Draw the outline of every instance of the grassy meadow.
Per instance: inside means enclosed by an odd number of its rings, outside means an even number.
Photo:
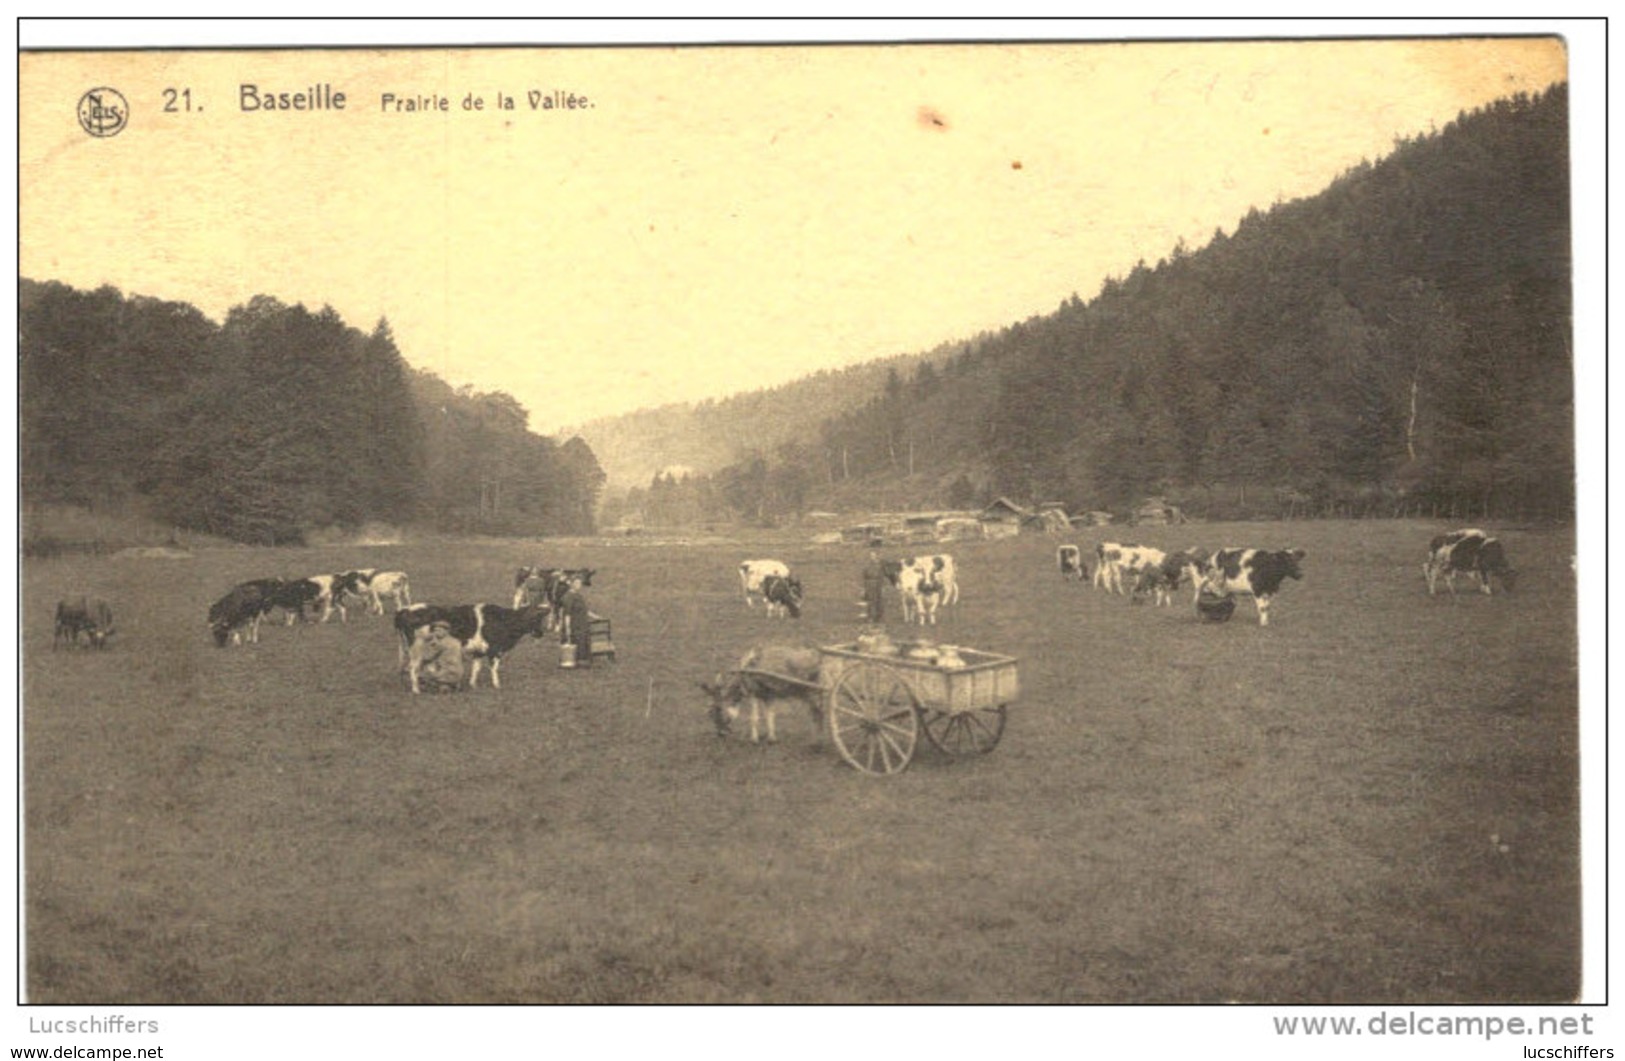
[[[1167,547],[1241,545],[1305,548],[1304,581],[1287,583],[1263,629],[1246,601],[1229,624],[1199,623],[1190,607],[1137,606],[1058,577],[1056,538],[954,544],[963,599],[943,612],[939,640],[1019,657],[1022,690],[999,748],[983,758],[949,761],[923,743],[908,771],[882,779],[846,767],[801,711],[781,713],[778,746],[715,737],[698,687],[757,640],[851,641],[864,550],[804,543],[511,542],[202,550],[190,559],[100,557],[25,561],[22,572],[26,995],[39,1003],[1459,1002],[1566,1001],[1579,994],[1580,931],[1576,633],[1572,529],[1497,529],[1522,576],[1515,594],[1428,598],[1419,567],[1433,523],[1362,521],[1113,529],[1111,536]],[[208,605],[238,580],[367,566],[408,570],[417,601],[506,603],[519,563],[598,567],[591,604],[613,620],[619,661],[584,673],[559,670],[556,644],[525,641],[503,664],[503,689],[413,698],[405,690],[387,617],[263,628],[260,644],[215,649],[204,622]],[[773,621],[743,606],[735,565],[761,555],[787,560],[807,586],[805,618]],[[108,651],[52,652],[50,619],[56,599],[88,590],[112,601],[120,630]]]

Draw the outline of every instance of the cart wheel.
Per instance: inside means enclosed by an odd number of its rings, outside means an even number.
[[[914,754],[919,732],[918,705],[912,690],[905,680],[891,670],[881,667],[859,665],[845,671],[829,695],[828,712],[832,741],[843,758],[858,770],[881,775],[897,773],[906,768]]]
[[[923,728],[930,744],[945,754],[956,757],[989,753],[999,743],[1006,723],[1006,709],[1004,704],[956,713],[948,713],[925,707],[921,712]]]

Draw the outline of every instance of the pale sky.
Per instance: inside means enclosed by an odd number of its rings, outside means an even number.
[[[927,348],[1049,311],[1075,291],[1087,301],[1105,278],[1158,262],[1182,239],[1194,250],[1254,208],[1318,192],[1345,169],[1496,98],[1567,78],[1563,44],[1549,37],[1520,39],[642,48],[637,49],[44,53],[20,57],[20,275],[192,302],[214,319],[257,294],[334,309],[362,331],[387,316],[404,357],[456,384],[509,392],[531,411],[531,428],[548,433],[595,417],[777,384],[825,368]],[[76,118],[81,95],[106,84],[130,101],[129,125],[114,137],[89,137]],[[265,93],[345,93],[343,110],[244,112],[243,84]],[[448,111],[393,112],[383,95],[448,98]],[[528,91],[586,97],[588,108],[532,111]]]

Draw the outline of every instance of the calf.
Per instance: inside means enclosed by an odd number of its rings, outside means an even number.
[[[1273,551],[1232,548],[1219,550],[1213,554],[1197,596],[1204,590],[1220,596],[1235,594],[1250,596],[1254,599],[1261,627],[1267,625],[1270,602],[1286,578],[1302,580],[1300,564],[1306,554],[1300,549]]]
[[[113,618],[110,606],[104,599],[84,596],[60,601],[56,607],[53,640],[53,652],[61,642],[77,648],[81,632],[86,635],[88,645],[97,649],[103,648],[108,638],[114,633]]]
[[[242,628],[248,627],[248,641],[257,642],[260,622],[278,604],[279,592],[284,584],[281,579],[259,579],[238,584],[209,608],[208,622],[217,647],[225,647],[228,639],[237,645],[243,641]]]
[[[771,617],[778,617],[787,614],[790,618],[799,619],[804,596],[803,589],[799,578],[793,576],[783,577],[776,575],[770,575],[763,579],[761,590],[766,606],[767,614]]]
[[[818,683],[821,654],[812,647],[778,644],[754,646],[742,656],[735,670],[720,673],[712,683],[698,683],[711,699],[709,715],[719,737],[728,737],[733,722],[740,715],[742,702],[749,701],[752,743],[760,743],[760,719],[765,715],[767,740],[776,744],[776,711],[785,701],[800,700],[808,707],[813,718],[815,735],[823,731],[823,695]]]
[[[788,566],[781,561],[766,559],[742,561],[738,568],[743,594],[747,607],[754,607],[756,598],[761,597],[764,580],[770,576],[788,578],[790,574]]]
[[[1078,579],[1081,583],[1086,577],[1085,566],[1078,546],[1070,544],[1058,546],[1057,553],[1057,560],[1061,576],[1065,580]]]
[[[396,612],[394,624],[400,638],[399,657],[408,673],[412,692],[420,692],[419,672],[411,663],[411,649],[417,628],[444,621],[449,636],[455,638],[462,647],[464,657],[470,660],[469,689],[476,688],[482,662],[489,661],[492,688],[500,689],[500,665],[503,658],[526,634],[540,638],[547,630],[548,610],[540,604],[514,609],[487,603],[469,605],[443,606],[415,604]]]
[[[1437,581],[1442,576],[1453,597],[1456,597],[1455,574],[1465,571],[1477,580],[1481,593],[1492,594],[1491,583],[1492,576],[1500,580],[1505,591],[1511,592],[1517,573],[1510,568],[1501,541],[1477,529],[1466,529],[1437,536],[1430,541],[1429,556],[1422,566],[1430,595],[1435,595]]]

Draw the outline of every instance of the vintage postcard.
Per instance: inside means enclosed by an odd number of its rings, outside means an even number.
[[[967,36],[963,39],[561,40],[542,22],[526,36],[93,47],[23,46],[18,61],[19,989],[12,1047],[194,1045],[209,1007],[301,1006],[282,1057],[391,1005],[395,1057],[454,1048],[453,1006],[521,1033],[548,1006],[558,1021],[604,1024],[608,1005],[678,1006],[660,1019],[715,1018],[714,1006],[1041,1005],[1063,1028],[1098,1018],[1128,1036],[1154,1005],[1279,1050],[1346,1033],[1392,1043],[1606,1046],[1578,1001],[1600,1001],[1600,824],[1588,826],[1603,738],[1580,680],[1585,448],[1576,443],[1598,336],[1577,318],[1576,114],[1596,85],[1574,72],[1578,35],[1550,30],[1204,38]]]

